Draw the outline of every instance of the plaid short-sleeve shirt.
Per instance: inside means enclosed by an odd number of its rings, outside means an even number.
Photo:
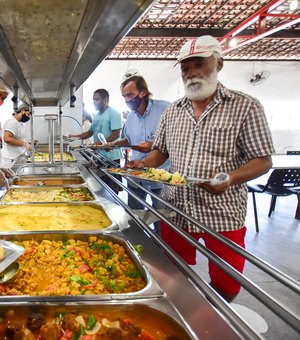
[[[153,147],[169,157],[171,172],[177,171],[183,175],[201,178],[209,178],[219,172],[227,173],[238,168],[253,158],[271,155],[274,151],[270,132],[262,105],[254,98],[240,92],[227,89],[220,82],[213,101],[209,104],[199,119],[195,119],[190,100],[185,97],[177,101],[169,106],[162,117]],[[163,195],[165,199],[178,208],[184,211],[205,225],[214,228],[217,232],[239,230],[244,226],[246,214],[247,194],[247,188],[246,184],[232,186],[222,195],[211,194],[195,186],[180,187],[170,186],[165,186]],[[189,223],[181,216],[177,215],[174,219],[175,223],[182,227],[188,226],[189,232],[199,232],[198,228]]]

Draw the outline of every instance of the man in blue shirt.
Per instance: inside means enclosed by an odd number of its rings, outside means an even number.
[[[121,93],[125,100],[127,105],[131,110],[128,114],[122,132],[123,139],[109,144],[121,146],[128,146],[132,145],[132,155],[131,160],[140,160],[145,158],[151,150],[152,145],[161,116],[164,111],[170,104],[168,101],[151,99],[152,95],[144,78],[139,74],[138,70],[130,70],[125,73],[121,87]],[[158,195],[160,195],[162,190],[162,184],[141,180],[136,180],[140,185]],[[128,197],[128,205],[133,209],[144,209],[143,205],[136,201],[130,194]],[[144,191],[128,183],[128,188],[145,200],[147,195]],[[162,204],[152,197],[152,203],[155,208],[160,208]],[[168,159],[160,168],[168,170],[169,166]],[[154,223],[154,227],[158,232],[159,223]]]
[[[68,137],[78,137],[82,139],[86,139],[92,136],[94,137],[94,142],[96,145],[102,144],[99,138],[99,133],[103,134],[107,142],[113,142],[119,138],[122,126],[122,119],[120,113],[109,106],[109,94],[107,90],[103,89],[99,89],[94,92],[93,96],[93,100],[94,106],[98,113],[93,117],[93,121],[88,131],[86,131],[80,134],[72,134]],[[98,149],[98,152],[103,158],[105,160],[109,159],[119,164],[122,157],[122,153],[120,149],[116,149],[109,151]],[[114,191],[118,193],[119,187],[116,183],[107,176],[103,176],[101,179],[111,187]]]

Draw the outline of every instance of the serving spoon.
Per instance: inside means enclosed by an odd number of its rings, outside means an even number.
[[[14,280],[19,271],[19,263],[17,262],[13,262],[3,271],[0,274],[0,284],[6,284]]]

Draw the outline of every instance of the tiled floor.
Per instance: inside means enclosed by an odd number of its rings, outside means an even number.
[[[300,283],[300,221],[294,219],[297,202],[296,196],[282,197],[278,198],[274,214],[269,218],[268,213],[271,196],[264,194],[256,194],[260,229],[259,234],[255,230],[252,198],[249,194],[248,207],[248,212],[246,222],[247,229],[246,242],[246,249]],[[242,289],[240,293],[234,300],[234,304],[245,306],[261,315],[268,325],[268,330],[261,335],[267,339],[276,339],[295,340],[300,338],[300,336],[295,331],[244,289]],[[280,283],[250,263],[246,263],[244,274],[248,278],[258,286],[283,305],[288,307],[292,312],[299,316],[300,314],[300,297]],[[207,272],[207,260],[203,255],[199,254],[197,258],[197,265],[192,268],[202,277],[209,282],[209,278]],[[124,191],[119,194],[125,201],[127,195]]]
[[[249,194],[248,207],[248,212],[246,222],[247,229],[246,242],[246,249],[300,283],[300,221],[294,219],[294,215],[297,202],[296,196],[284,197],[279,198],[274,212],[270,218],[268,216],[269,205],[271,196],[264,194],[256,194],[257,201],[260,229],[259,233],[256,233],[255,228],[253,210],[252,196]],[[261,335],[267,339],[276,339],[295,340],[300,338],[296,332],[244,289],[242,289],[240,293],[234,300],[234,304],[239,304],[247,307],[261,315],[268,325],[268,331]],[[271,277],[249,263],[246,263],[244,275],[275,299],[295,313],[299,318],[300,312],[300,296],[291,291]],[[207,273],[207,261],[205,257],[200,254],[197,259],[197,265],[193,266],[196,272],[202,277],[209,281]]]

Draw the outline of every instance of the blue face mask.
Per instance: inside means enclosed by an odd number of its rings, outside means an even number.
[[[127,102],[126,103],[128,107],[132,110],[136,111],[141,104],[143,100],[143,98],[140,98],[138,93],[138,95],[131,100]]]

